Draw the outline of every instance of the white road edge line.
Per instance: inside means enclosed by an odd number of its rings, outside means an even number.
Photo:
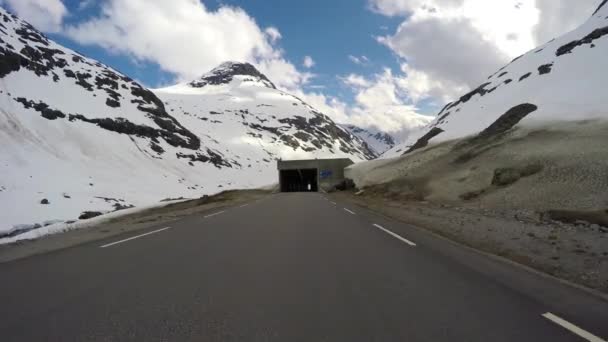
[[[220,211],[218,212],[204,216],[204,218],[208,218],[214,216],[224,213],[226,211]]]
[[[337,203],[332,201],[331,204],[336,205],[337,205]]]
[[[542,316],[566,329],[590,342],[606,342],[606,341],[588,332],[565,320],[549,312],[542,314]]]
[[[238,207],[241,208],[248,206],[248,204],[244,204],[240,206]]]
[[[417,245],[413,242],[404,238],[401,236],[377,224],[373,224],[375,227],[394,237],[407,244],[411,246],[415,246]]]
[[[356,213],[355,212],[350,210],[346,208],[343,208],[343,209],[351,214],[355,215]]]
[[[142,237],[152,234],[160,232],[172,228],[170,227],[165,227],[160,229],[146,233],[139,235],[135,236],[125,239],[100,246],[100,248],[104,248],[108,247],[125,242]]]

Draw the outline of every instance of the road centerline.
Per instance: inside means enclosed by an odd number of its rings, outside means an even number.
[[[344,210],[353,215],[357,215],[356,214],[355,212],[350,210],[346,208],[343,208]]]
[[[564,328],[584,339],[591,342],[606,342],[605,340],[592,334],[573,324],[549,312],[545,312],[547,313],[542,314],[543,317]]]
[[[385,228],[378,224],[373,224],[375,227],[405,243],[411,246],[415,246],[417,245],[413,242],[389,230]]]
[[[107,244],[100,246],[100,248],[104,248],[108,247],[122,243],[139,238],[149,235],[161,232],[162,231],[170,229],[172,227],[166,227],[146,233],[135,236],[125,239],[117,241]]]

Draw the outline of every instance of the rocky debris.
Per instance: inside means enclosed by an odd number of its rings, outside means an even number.
[[[133,208],[135,207],[134,205],[130,204],[114,203],[113,205],[114,211],[116,211]]]
[[[50,204],[50,203],[48,199],[45,198],[41,200],[40,203],[41,204],[46,205]]]
[[[81,213],[78,218],[80,220],[85,220],[90,219],[101,215],[104,213],[97,211],[85,211]]]
[[[407,151],[402,154],[404,155],[410,153],[416,150],[427,146],[430,140],[444,131],[443,129],[437,127],[433,127],[433,128],[426,133],[426,134],[416,141],[416,143],[410,147]]]
[[[541,164],[535,163],[537,164],[529,164],[521,168],[508,167],[506,168],[499,168],[494,171],[494,176],[492,179],[492,185],[500,186],[504,186],[512,184],[516,182],[521,178],[530,176],[542,171],[543,167]]]
[[[589,226],[590,229],[596,229],[602,232],[606,232],[606,228],[608,228],[608,209],[603,210],[549,210],[543,213],[543,219],[557,221],[569,224],[573,224],[585,226]]]
[[[521,178],[521,174],[517,169],[511,168],[499,168],[494,171],[494,175],[492,181],[492,185],[501,186],[505,186],[514,183]]]

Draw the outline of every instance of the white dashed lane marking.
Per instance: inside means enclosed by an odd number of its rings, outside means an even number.
[[[226,211],[220,211],[218,212],[204,216],[204,218],[208,218],[214,216],[224,213]]]
[[[542,316],[556,324],[568,330],[586,340],[592,342],[606,342],[605,340],[594,335],[565,320],[549,312],[545,313]]]
[[[114,242],[104,245],[100,246],[100,248],[104,248],[112,246],[118,244],[122,243],[139,238],[149,235],[157,233],[171,228],[172,227],[166,227],[157,230],[135,236],[129,238]]]
[[[357,214],[355,212],[350,210],[346,208],[343,209],[353,215]]]
[[[417,245],[413,242],[407,239],[406,239],[399,235],[377,224],[373,224],[375,227],[405,243],[411,246],[415,246]]]

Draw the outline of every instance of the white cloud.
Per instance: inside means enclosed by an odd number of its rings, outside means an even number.
[[[68,13],[68,12],[61,0],[0,0],[0,4],[6,4],[20,17],[26,20],[39,29],[48,32],[56,32],[60,31],[63,20]]]
[[[419,114],[419,110],[409,95],[407,90],[402,83],[403,78],[394,76],[390,69],[384,69],[382,73],[376,74],[370,80],[361,75],[351,74],[340,78],[343,83],[355,91],[355,100],[352,105],[343,107],[345,111],[345,118],[341,122],[356,125],[362,127],[370,127],[391,133],[399,139],[403,139],[413,131],[418,130],[431,121],[432,117]]]
[[[257,61],[257,66],[261,72],[265,74],[268,78],[274,82],[276,86],[291,92],[299,89],[303,85],[307,84],[314,75],[310,73],[299,71],[293,64],[282,58],[274,57],[272,58],[264,59]]]
[[[282,36],[278,29],[275,27],[269,27],[265,29],[265,33],[267,34],[270,39],[272,43],[274,43],[278,40],[282,38]]]
[[[262,30],[251,16],[240,8],[227,6],[223,6],[215,11],[210,11],[199,0],[174,0],[170,2],[163,0],[108,0],[101,5],[101,12],[95,17],[87,21],[66,28],[65,34],[82,44],[98,45],[115,53],[128,55],[137,61],[146,61],[156,63],[164,70],[175,74],[179,80],[190,80],[196,78],[225,61],[230,60],[250,62],[257,65],[278,85],[289,89],[307,82],[311,74],[298,72],[297,68],[282,57],[282,51],[273,45],[282,37],[279,30],[273,26]]]
[[[357,89],[370,86],[370,82],[361,75],[351,73],[351,74],[348,75],[344,77],[339,77],[340,80],[346,85],[352,88]]]
[[[402,23],[395,34],[391,36],[379,38],[379,41],[387,46],[408,63],[410,70],[424,73],[437,82],[461,86],[475,87],[483,77],[488,75],[509,61],[510,57],[498,49],[492,42],[485,40],[479,32],[466,19],[441,19],[433,17],[420,20],[410,20]]]
[[[600,3],[600,0],[577,0],[574,6],[572,0],[536,0],[536,6],[541,14],[538,22],[533,31],[534,38],[537,44],[542,44],[562,34],[572,30],[584,22],[584,20],[591,16]]]
[[[348,55],[349,60],[354,63],[358,65],[364,65],[369,63],[369,58],[364,55],[360,56]]]
[[[94,5],[96,0],[81,0],[78,6],[78,10],[81,11],[89,8],[93,6]]]
[[[311,56],[305,56],[302,63],[305,68],[310,68],[314,66],[315,64],[315,62]]]

